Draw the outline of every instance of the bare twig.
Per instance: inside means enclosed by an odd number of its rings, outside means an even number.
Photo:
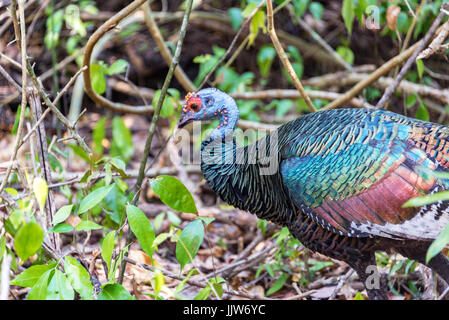
[[[22,137],[24,121],[25,117],[25,112],[27,101],[27,71],[25,67],[26,65],[27,54],[26,53],[26,35],[25,28],[24,5],[24,0],[19,0],[18,5],[19,9],[20,23],[20,28],[17,19],[16,12],[17,2],[16,0],[12,0],[10,9],[11,11],[11,16],[15,30],[16,37],[17,41],[20,46],[21,57],[22,65],[22,89],[21,110],[14,148],[13,147],[13,152],[10,158],[11,163],[7,170],[6,174],[0,186],[0,195],[5,187],[7,183],[12,170],[12,165],[17,156],[17,155]]]
[[[172,57],[170,50],[166,45],[164,40],[154,19],[153,14],[151,10],[149,2],[143,5],[145,15],[144,20],[152,36],[156,43],[163,58],[167,65],[171,65]],[[196,91],[196,87],[191,81],[180,66],[178,65],[173,74],[186,91],[190,92],[192,91]]]
[[[3,258],[3,260],[1,266],[0,288],[0,300],[8,300],[10,285],[9,279],[10,267],[12,259],[12,257],[8,254],[6,254]]]
[[[203,87],[208,81],[211,75],[214,74],[217,69],[223,62],[227,57],[232,50],[235,45],[236,42],[242,32],[254,16],[259,10],[262,5],[264,5],[265,1],[266,0],[262,0],[257,6],[251,13],[247,19],[243,22],[238,31],[234,37],[229,47],[224,54],[217,62],[214,66],[208,73],[200,84],[199,89],[203,88]]]
[[[1,65],[0,67],[0,74],[14,87],[19,91],[17,92],[22,92],[22,88],[20,86],[6,71]]]
[[[336,287],[332,293],[329,297],[329,300],[331,300],[335,299],[339,292],[343,286],[348,280],[354,272],[354,271],[351,267],[346,274],[340,278],[338,283]]]
[[[297,90],[300,92],[302,97],[305,101],[310,110],[314,112],[317,111],[313,105],[311,101],[303,87],[293,68],[290,63],[288,58],[279,40],[274,27],[273,11],[272,2],[271,0],[267,0],[267,19],[268,23],[267,26],[270,37],[277,52],[281,61],[292,79]]]
[[[435,33],[439,25],[445,14],[442,10],[437,17],[427,32],[423,39],[419,42],[418,46],[414,49],[412,53],[396,78],[394,83],[388,87],[381,98],[376,105],[378,109],[382,108],[385,104],[390,98],[398,86],[400,82],[404,77],[406,73],[415,61],[420,52],[424,49],[425,46]],[[448,8],[449,4],[447,3],[442,5],[442,8]]]
[[[88,67],[84,66],[82,68],[78,70],[74,76],[69,80],[62,90],[61,90],[53,101],[53,104],[56,105],[60,99],[65,93],[70,88],[81,73],[82,72]]]
[[[96,93],[92,86],[90,72],[91,56],[95,45],[105,33],[112,29],[122,20],[140,7],[146,0],[135,0],[112,17],[109,19],[91,35],[85,47],[85,50],[83,62],[83,66],[87,66],[83,73],[84,79],[85,91],[94,102],[99,105],[115,111],[124,112],[143,114],[152,112],[152,106],[130,106],[119,103],[115,103]]]
[[[376,81],[395,67],[401,64],[413,54],[423,41],[423,39],[388,61],[381,66],[372,73],[367,78],[353,86],[350,90],[346,92],[339,98],[333,101],[320,110],[327,110],[335,108],[345,103],[354,97],[361,92],[361,91],[372,83]]]
[[[327,42],[323,40],[321,36],[310,27],[306,22],[296,15],[293,6],[289,4],[288,9],[292,18],[296,20],[298,23],[323,49],[329,53],[338,64],[344,68],[349,71],[353,70],[352,66],[348,63],[339,55],[335,51]]]
[[[163,269],[154,267],[143,263],[138,262],[130,258],[126,257],[123,259],[127,262],[147,270],[154,272],[158,271],[162,272],[166,276],[178,280],[183,281],[186,279],[180,275],[175,274]],[[253,300],[263,299],[266,300],[272,300],[267,298],[247,293],[241,292],[235,290],[223,288],[223,292],[233,296],[237,296]],[[202,288],[205,288],[209,283],[202,281],[198,281],[191,279],[185,281],[190,285]]]

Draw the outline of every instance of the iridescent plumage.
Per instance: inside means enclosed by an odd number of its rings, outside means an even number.
[[[374,251],[392,249],[423,263],[427,248],[449,221],[448,201],[419,208],[402,208],[404,202],[413,197],[438,191],[449,189],[447,182],[437,179],[432,171],[449,171],[449,127],[414,119],[383,110],[353,109],[339,109],[308,114],[285,124],[255,143],[245,147],[238,147],[231,135],[238,118],[238,109],[231,97],[215,89],[203,89],[196,94],[203,101],[215,101],[205,112],[215,114],[224,122],[224,114],[218,112],[225,108],[231,120],[227,125],[219,126],[202,145],[202,172],[213,190],[227,203],[288,227],[294,236],[310,249],[347,262],[358,272],[362,280],[367,279],[366,267],[374,263]],[[449,273],[447,260],[441,255],[433,259],[429,265],[448,281]],[[198,113],[187,111],[179,123],[205,119]],[[385,291],[381,288],[367,290],[371,298],[386,298]],[[261,174],[261,170],[270,161],[276,161],[277,169],[270,174]]]

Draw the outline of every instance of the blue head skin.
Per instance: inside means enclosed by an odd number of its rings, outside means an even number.
[[[183,106],[181,117],[178,123],[178,127],[181,128],[190,122],[215,119],[220,119],[220,123],[217,128],[211,133],[212,138],[217,137],[222,137],[232,132],[239,118],[239,112],[236,104],[233,98],[227,94],[215,88],[206,88],[192,94],[188,94],[186,97],[186,102]]]

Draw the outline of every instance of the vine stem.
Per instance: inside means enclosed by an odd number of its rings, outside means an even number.
[[[171,62],[169,70],[164,81],[160,96],[157,103],[150,125],[148,135],[146,141],[142,158],[139,169],[139,172],[134,190],[135,190],[135,195],[132,201],[133,205],[137,205],[141,190],[143,181],[145,177],[145,170],[153,138],[156,128],[163,102],[172,79],[175,69],[179,62],[180,55],[182,50],[182,46],[185,36],[188,24],[188,22],[192,6],[193,0],[188,0],[186,3],[186,9],[184,15],[174,56]],[[121,263],[118,283],[122,284],[126,265],[126,259],[123,259]],[[129,246],[132,240],[132,233],[130,229],[128,229],[125,247]],[[127,257],[129,251],[127,251],[124,256]]]

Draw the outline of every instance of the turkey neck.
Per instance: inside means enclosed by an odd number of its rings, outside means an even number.
[[[235,127],[238,120],[238,109],[233,101],[226,105],[222,113],[220,125],[213,131],[210,137],[203,141],[201,148],[201,169],[206,180],[217,195],[224,201],[233,206],[257,215],[260,219],[268,219],[280,223],[288,223],[293,217],[292,211],[294,208],[288,199],[279,169],[279,146],[273,147],[269,144],[277,138],[277,131],[268,135],[245,147],[237,146],[233,133]]]

